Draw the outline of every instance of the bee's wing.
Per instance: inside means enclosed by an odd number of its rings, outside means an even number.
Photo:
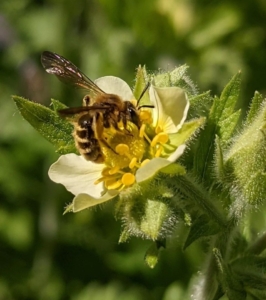
[[[62,82],[68,83],[73,85],[76,87],[85,89],[90,91],[89,92],[93,95],[105,94],[97,85],[84,74],[72,63],[63,57],[55,53],[49,51],[45,51],[42,53],[41,60],[42,64],[47,73],[56,75]]]
[[[94,104],[93,106],[88,106],[74,107],[62,109],[57,111],[58,114],[62,117],[66,118],[74,116],[81,113],[82,112],[94,111],[97,112],[107,110],[105,109],[110,108],[110,106],[98,105]]]

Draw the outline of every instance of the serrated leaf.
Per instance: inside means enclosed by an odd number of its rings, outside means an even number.
[[[136,76],[134,90],[133,88],[133,93],[136,99],[139,99],[148,82],[148,77],[145,66],[141,67],[140,65],[137,70]],[[140,102],[139,105],[148,104],[150,103],[149,95],[147,91],[142,97]]]
[[[18,96],[13,96],[13,99],[21,114],[39,133],[56,147],[58,152],[62,154],[76,151],[72,135],[73,128],[72,125],[61,118],[55,112],[48,108],[42,105],[30,101]]]
[[[219,122],[219,129],[220,127],[219,133],[222,145],[225,147],[229,144],[235,131],[241,115],[241,109],[239,109],[239,110],[233,113],[227,118],[222,121]]]
[[[203,214],[204,215],[200,215],[197,219],[193,221],[188,235],[184,245],[182,249],[185,249],[194,242],[200,238],[216,234],[218,231],[219,233],[219,227],[215,223],[210,221],[210,219],[207,215]]]
[[[216,134],[215,143],[215,154],[214,158],[215,164],[215,169],[217,177],[221,182],[223,180],[225,176],[224,163],[223,154],[220,142],[219,136],[217,135]]]
[[[212,105],[209,116],[207,119],[205,127],[200,136],[197,147],[196,154],[194,157],[194,163],[195,173],[200,175],[201,180],[210,180],[209,172],[211,172],[212,167],[212,163],[214,151],[214,143],[215,135],[219,134],[220,138],[224,138],[225,146],[231,139],[237,122],[239,117],[240,112],[233,113],[239,96],[241,78],[240,73],[237,73],[226,86],[223,91],[220,98],[214,97],[213,105]],[[221,137],[220,132],[222,130],[222,135]],[[229,127],[228,130],[225,126]],[[224,128],[221,128],[221,124]],[[210,181],[209,184],[213,184]],[[232,123],[229,124],[230,120]],[[223,143],[223,140],[220,142]]]
[[[230,81],[225,87],[221,94],[220,98],[215,98],[214,107],[212,113],[213,111],[213,118],[218,121],[222,121],[229,117],[234,111],[237,102],[239,97],[240,91],[241,78],[241,74],[239,71]]]
[[[172,144],[178,147],[188,141],[197,131],[200,127],[202,127],[205,121],[205,118],[200,118],[184,123],[182,127],[178,132],[173,134],[169,134],[170,145],[171,144]],[[165,145],[165,151],[167,154],[167,145]],[[172,151],[172,149],[169,150]]]
[[[246,123],[249,124],[254,120],[260,109],[263,101],[264,100],[262,94],[258,93],[260,92],[255,92],[254,97],[252,99],[250,108],[246,119]]]
[[[62,109],[67,108],[67,106],[59,101],[54,99],[51,99],[51,101],[53,108],[55,112],[58,110]]]
[[[207,116],[209,112],[209,108],[210,108],[212,104],[214,99],[213,98],[210,94],[210,92],[209,91],[202,94],[194,96],[189,98],[190,105],[188,115],[188,119],[189,119],[201,116]]]

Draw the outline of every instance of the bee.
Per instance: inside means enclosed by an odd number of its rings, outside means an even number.
[[[76,147],[84,158],[95,163],[102,163],[105,159],[102,149],[103,145],[115,152],[110,146],[105,138],[104,129],[113,127],[118,132],[124,132],[130,134],[127,128],[127,123],[132,121],[139,129],[141,125],[139,114],[139,109],[143,107],[155,107],[151,105],[145,105],[139,106],[139,102],[142,97],[149,87],[149,82],[146,86],[140,96],[136,106],[130,101],[121,99],[118,95],[106,93],[101,89],[90,79],[77,68],[74,64],[58,54],[48,51],[43,51],[41,58],[42,64],[47,73],[56,75],[63,82],[74,85],[76,87],[85,89],[89,92],[83,99],[83,106],[63,109],[57,111],[62,118],[72,119],[74,130],[73,134]],[[122,123],[123,126],[118,126]]]

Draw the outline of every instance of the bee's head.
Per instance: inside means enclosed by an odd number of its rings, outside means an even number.
[[[139,115],[138,109],[130,102],[128,100],[127,107],[127,115],[128,121],[132,122],[133,123],[139,128],[140,128],[141,124],[140,120]]]

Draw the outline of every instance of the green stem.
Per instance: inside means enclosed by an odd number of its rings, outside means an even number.
[[[227,227],[227,223],[225,219],[211,201],[207,192],[204,192],[200,186],[192,180],[191,179],[188,175],[184,175],[186,176],[178,176],[178,180],[175,184],[181,192],[181,193],[185,195],[190,199],[194,200],[199,207],[206,213],[207,213],[209,217],[217,223],[218,223],[220,227],[226,228]]]
[[[257,255],[264,251],[266,248],[266,233],[265,233],[257,239],[253,244],[253,245],[250,246],[247,251],[249,253]]]

